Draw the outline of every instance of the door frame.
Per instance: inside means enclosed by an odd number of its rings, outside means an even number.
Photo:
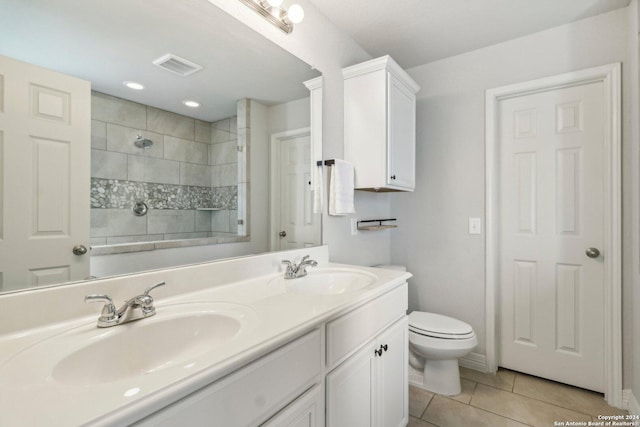
[[[280,211],[278,207],[280,203],[280,187],[278,170],[281,171],[280,163],[281,159],[280,150],[280,143],[285,140],[298,137],[307,136],[311,137],[311,127],[306,127],[272,134],[270,140],[270,195],[269,200],[270,210],[269,247],[271,251],[278,250],[277,245],[278,241],[275,237],[279,229],[280,217]]]
[[[603,197],[604,211],[604,357],[605,399],[611,406],[622,407],[622,339],[621,260],[621,63],[613,63],[605,65],[486,90],[485,106],[486,110],[485,123],[485,206],[486,210],[485,271],[486,360],[488,372],[496,372],[498,367],[498,344],[497,329],[499,302],[498,298],[499,284],[499,207],[498,203],[499,187],[499,144],[497,140],[499,133],[499,116],[497,110],[500,100],[602,81],[604,89],[604,193]]]

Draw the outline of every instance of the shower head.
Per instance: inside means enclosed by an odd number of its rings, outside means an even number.
[[[145,148],[149,147],[153,145],[153,141],[149,139],[144,138],[139,134],[138,134],[134,143],[135,146],[141,148]]]

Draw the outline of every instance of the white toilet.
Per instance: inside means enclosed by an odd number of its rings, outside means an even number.
[[[458,363],[458,358],[465,356],[477,345],[477,338],[471,326],[464,322],[447,316],[426,312],[415,311],[409,314],[409,363],[415,369],[423,372],[423,381],[422,388],[443,395],[455,395],[461,393],[461,387]],[[405,266],[379,265],[376,267],[406,271]]]
[[[409,361],[412,367],[423,372],[423,388],[436,393],[446,395],[455,395],[461,393],[461,387],[458,363],[458,358],[465,356],[477,345],[477,338],[471,326],[459,320],[446,316],[425,312],[415,311],[409,314]]]

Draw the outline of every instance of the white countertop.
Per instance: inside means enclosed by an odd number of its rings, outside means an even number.
[[[170,403],[226,375],[251,361],[312,329],[330,318],[352,309],[404,283],[412,275],[404,272],[328,263],[321,267],[357,269],[378,276],[373,284],[363,289],[332,295],[310,295],[288,292],[280,279],[283,273],[273,273],[165,298],[156,299],[157,314],[153,317],[106,329],[96,329],[97,315],[83,316],[47,325],[0,335],[0,426],[79,425],[123,425],[158,410]],[[48,345],[70,334],[88,334],[92,336],[119,328],[135,328],[145,322],[160,318],[178,304],[203,302],[226,303],[244,306],[247,314],[246,325],[233,340],[211,352],[192,358],[188,364],[179,364],[144,375],[91,385],[65,384],[55,380],[50,373],[58,360],[55,349],[47,352],[47,357],[34,359],[39,346]]]

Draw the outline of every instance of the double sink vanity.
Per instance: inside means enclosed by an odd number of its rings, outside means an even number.
[[[106,426],[200,426],[406,426],[408,419],[407,361],[407,283],[410,273],[329,263],[327,246],[246,257],[0,296],[0,426],[79,425]],[[307,254],[311,256],[299,272],[291,271],[299,265],[283,266],[282,260],[300,261]],[[127,310],[141,310],[140,320],[126,321]],[[123,317],[112,325],[107,320],[114,310]],[[83,303],[88,294],[106,305]],[[148,292],[143,291],[163,280],[166,284]],[[124,300],[127,306],[116,308]]]

